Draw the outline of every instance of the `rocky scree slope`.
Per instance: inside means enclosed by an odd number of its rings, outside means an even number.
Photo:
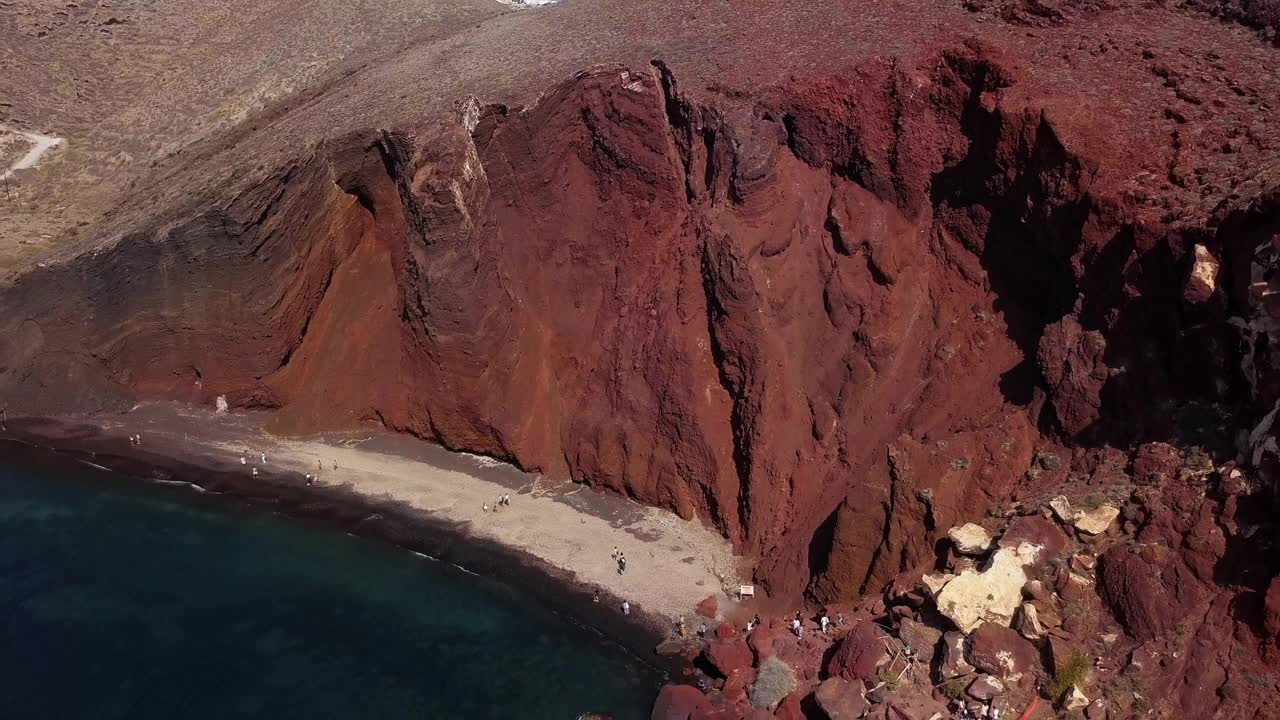
[[[1079,148],[1095,147],[1020,94],[1017,64],[977,41],[956,41],[911,58],[873,58],[849,74],[694,102],[665,67],[599,68],[577,74],[523,109],[468,102],[446,134],[371,131],[324,143],[246,192],[145,228],[97,252],[28,273],[0,294],[0,387],[12,413],[118,407],[144,396],[275,409],[275,430],[304,433],[367,421],[612,490],[712,523],[757,563],[756,580],[777,597],[833,600],[880,588],[902,571],[936,562],[940,535],[1011,496],[1045,437],[1088,448],[1175,437],[1233,454],[1238,417],[1262,417],[1274,398],[1268,307],[1277,197],[1275,174],[1222,179],[1199,162],[1218,150],[1208,133],[1184,141],[1170,173],[1184,188],[1211,187],[1228,198],[1205,212],[1124,182],[1127,174]],[[1258,149],[1237,138],[1238,153]]]

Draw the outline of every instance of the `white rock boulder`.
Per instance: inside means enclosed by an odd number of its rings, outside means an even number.
[[[991,547],[993,543],[993,537],[982,527],[974,523],[968,523],[950,529],[948,536],[954,544],[957,552],[967,555],[981,555],[986,553]]]
[[[1030,543],[1023,543],[1015,547],[1007,547],[997,550],[983,569],[963,571],[944,586],[935,598],[938,610],[966,634],[985,621],[1008,626],[1022,603],[1022,589],[1028,578],[1024,568],[1036,560],[1042,548]]]
[[[1108,505],[1103,505],[1095,509],[1077,512],[1074,525],[1079,531],[1091,535],[1097,535],[1106,531],[1119,515],[1120,511],[1116,508]]]

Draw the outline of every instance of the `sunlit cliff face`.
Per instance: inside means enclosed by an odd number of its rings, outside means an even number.
[[[441,443],[602,487],[712,523],[757,563],[758,581],[779,597],[851,598],[935,557],[938,536],[1011,496],[1044,437],[1090,446],[1170,435],[1190,421],[1170,404],[1215,420],[1244,400],[1237,336],[1219,299],[1186,305],[1183,285],[1194,253],[1179,234],[1128,207],[1097,181],[1096,162],[1066,147],[1051,117],[1009,94],[1019,78],[976,44],[956,44],[911,67],[876,59],[849,76],[798,81],[729,106],[689,101],[664,66],[586,71],[549,90],[531,108],[465,105],[451,134],[414,140],[394,132],[356,134],[278,169],[270,181],[173,225],[142,230],[101,252],[31,273],[0,297],[11,310],[0,319],[0,388],[31,410],[112,407],[144,396],[275,409],[274,430],[304,433],[373,421]],[[1185,381],[1189,369],[1211,367],[1212,378]],[[1220,254],[1224,244],[1210,233],[1199,238]]]

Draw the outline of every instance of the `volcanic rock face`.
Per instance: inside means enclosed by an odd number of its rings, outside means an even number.
[[[882,586],[901,571],[934,562],[938,537],[1009,496],[1029,465],[1042,428],[1079,442],[1130,441],[1178,421],[1146,400],[1217,402],[1237,380],[1236,330],[1198,284],[1190,339],[1178,318],[1151,320],[1151,307],[1178,307],[1191,266],[1227,243],[1202,231],[1204,253],[1127,204],[1090,158],[1075,155],[1051,118],[1018,93],[1014,67],[977,42],[957,42],[912,61],[872,60],[848,77],[815,78],[720,101],[690,101],[664,67],[597,69],[568,79],[527,109],[467,103],[453,129],[440,136],[372,132],[320,147],[250,191],[125,238],[102,251],[30,273],[0,292],[0,385],[13,411],[109,407],[143,395],[276,409],[276,430],[301,433],[375,420],[391,428],[616,491],[712,523],[757,562],[757,580],[776,596],[837,599]],[[1184,367],[1215,366],[1218,381],[1171,382],[1166,371],[1176,350]],[[1253,226],[1274,204],[1265,199],[1222,221]],[[1239,270],[1224,262],[1221,281],[1240,288]]]

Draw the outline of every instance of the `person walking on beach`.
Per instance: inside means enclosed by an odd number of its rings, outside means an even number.
[[[624,554],[620,553],[618,562],[619,566],[619,575],[626,575],[626,570],[627,562]]]
[[[624,600],[621,607],[622,611],[624,615],[630,615],[630,605],[628,601]]]
[[[617,561],[620,554],[619,548],[615,545],[611,554],[611,558]]]
[[[830,620],[826,612],[821,616],[820,621],[821,631],[824,635],[828,633],[828,628],[830,624]]]
[[[242,454],[239,459],[242,466],[246,465],[247,463],[246,457]]]
[[[251,477],[255,478],[255,480],[258,476],[258,469],[254,466],[251,471]]]
[[[265,452],[262,452],[260,455],[261,463],[265,466],[267,463]]]
[[[489,512],[489,506],[487,502],[484,502],[482,506],[482,511],[486,513]]]
[[[0,431],[7,430],[7,408],[2,408],[0,411]]]

